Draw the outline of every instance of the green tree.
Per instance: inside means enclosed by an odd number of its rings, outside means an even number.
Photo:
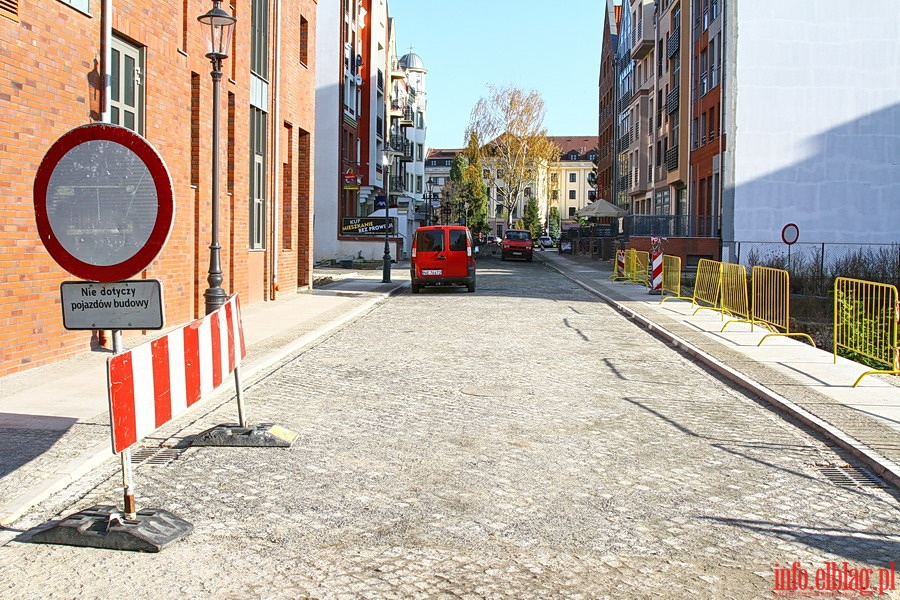
[[[487,191],[483,180],[479,156],[477,150],[477,138],[471,137],[468,148],[455,157],[451,165],[449,181],[445,184],[443,201],[450,204],[454,222],[462,222],[463,218],[470,229],[475,234],[488,232],[487,217]]]
[[[541,222],[538,203],[537,199],[533,196],[531,196],[526,203],[523,222],[526,229],[527,229],[531,232],[532,238],[536,240],[541,235]]]
[[[469,225],[470,230],[477,234],[490,232],[488,224],[488,208],[487,187],[484,181],[479,140],[476,134],[469,133],[465,154],[467,165],[465,172]]]
[[[560,220],[560,216],[558,207],[555,206],[551,207],[549,213],[548,234],[553,240],[557,244],[561,236]]]

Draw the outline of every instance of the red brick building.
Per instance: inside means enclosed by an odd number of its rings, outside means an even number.
[[[166,327],[175,326],[203,315],[211,239],[212,85],[203,28],[196,18],[213,8],[209,0],[138,2],[134,0],[3,0],[0,4],[0,183],[4,198],[0,214],[0,376],[83,352],[108,339],[102,332],[64,330],[60,304],[60,282],[76,279],[58,266],[44,248],[36,230],[33,197],[34,175],[49,146],[67,131],[87,123],[108,120],[138,132],[152,144],[168,166],[174,189],[175,216],[171,234],[156,260],[137,277],[162,281]],[[220,98],[219,189],[219,239],[225,292],[239,294],[244,304],[271,300],[310,286],[312,274],[312,198],[316,0],[277,3],[266,0],[236,0],[224,10],[238,18],[228,58],[224,59]]]

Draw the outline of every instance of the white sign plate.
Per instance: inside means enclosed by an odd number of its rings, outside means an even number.
[[[162,293],[161,283],[157,280],[130,280],[106,283],[88,282],[63,282],[60,286],[64,327],[69,330],[89,330],[98,329],[121,330],[157,330],[163,328]]]

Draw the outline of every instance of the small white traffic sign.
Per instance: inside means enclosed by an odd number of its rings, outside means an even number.
[[[121,330],[157,330],[163,328],[162,292],[161,283],[157,280],[133,280],[105,283],[81,282],[63,282],[60,286],[64,327],[70,330],[89,330],[98,329]]]

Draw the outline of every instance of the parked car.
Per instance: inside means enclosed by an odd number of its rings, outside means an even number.
[[[509,229],[505,232],[501,247],[501,260],[506,260],[509,258],[520,258],[532,262],[534,245],[530,231],[526,230]]]
[[[538,239],[538,245],[541,249],[545,249],[554,247],[553,239],[548,236],[540,236]]]
[[[467,227],[455,225],[419,227],[414,233],[411,251],[410,273],[412,293],[419,293],[423,286],[465,285],[469,292],[474,292],[476,283],[476,263],[473,239]]]

